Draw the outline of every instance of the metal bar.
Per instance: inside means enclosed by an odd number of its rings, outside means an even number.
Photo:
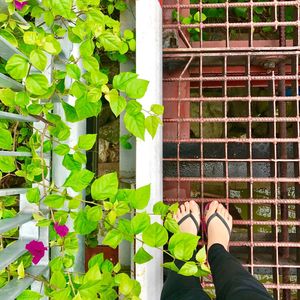
[[[232,41],[231,44],[230,51],[223,41],[219,41],[211,42],[209,41],[203,42],[203,45],[207,47],[203,48],[200,48],[200,45],[194,41],[195,47],[187,48],[183,51],[179,48],[164,48],[163,50],[164,54],[181,54],[188,53],[192,54],[205,53],[214,54],[217,52],[226,53],[227,51],[231,53],[238,53],[242,51],[247,51],[251,50],[253,51],[257,51],[261,53],[268,53],[275,50],[282,52],[280,53],[285,53],[289,51],[298,51],[300,46],[288,46],[282,49],[278,45],[270,46],[272,45],[271,41],[267,41],[262,45],[261,41],[255,40],[252,47],[247,47],[248,41],[244,40],[245,41]],[[219,43],[220,47],[216,48]],[[289,45],[292,43],[287,43]]]
[[[274,199],[274,205],[271,206],[271,219],[277,221],[277,208],[278,200],[276,196],[277,187],[275,183],[271,183],[270,198]],[[275,121],[268,123],[268,136],[271,138],[276,138],[276,125]],[[268,90],[270,94],[275,95],[276,93],[273,72],[272,75],[272,79],[269,80],[268,85]],[[268,102],[268,111],[267,116],[275,116],[274,112],[276,109],[275,105],[275,101],[271,101],[273,102]],[[273,283],[278,285],[279,281],[279,272],[277,268],[272,268]],[[272,250],[272,260],[277,266],[278,262],[278,248],[274,247]],[[277,242],[278,240],[278,230],[276,225],[271,227],[272,236],[273,240]],[[270,158],[276,158],[276,145],[272,145],[269,150],[269,154]],[[270,176],[273,178],[277,176],[277,169],[274,163],[273,165],[272,163],[271,168]],[[278,298],[278,290],[273,290],[273,295],[275,299]]]
[[[250,57],[247,57],[245,63],[245,74],[248,78],[247,83],[245,83],[246,87],[247,93],[246,93],[249,98],[248,105],[248,110],[250,113],[252,104],[251,91],[251,61]],[[253,182],[250,182],[246,185],[250,192],[249,195],[251,201],[247,207],[248,218],[253,219]],[[250,161],[247,165],[247,174],[249,177],[253,177],[253,152],[251,143],[250,142],[249,153]],[[254,270],[253,266],[254,262],[254,250],[252,245],[248,252],[248,261],[250,261],[251,267],[250,265],[251,274],[254,275]],[[252,244],[254,239],[253,224],[250,224],[247,229],[247,233],[248,237]],[[252,138],[252,121],[254,120],[250,120],[247,124],[247,132],[246,136],[250,139]],[[253,40],[253,33],[251,29],[248,33],[249,44],[252,44]],[[252,13],[249,12],[251,16],[250,17],[252,18]],[[251,10],[253,9],[251,6]]]
[[[294,56],[292,59],[292,73],[297,75],[299,78],[299,56]],[[298,95],[299,83],[297,78],[292,84],[292,95]],[[294,144],[293,148],[294,152],[294,157],[299,159],[300,155],[300,143]],[[295,176],[300,176],[300,164],[299,160],[294,163],[294,170]],[[295,198],[300,200],[300,183],[296,181],[295,186]],[[300,27],[298,30],[294,30],[294,44],[298,44],[300,39]],[[295,205],[296,219],[299,220],[300,218],[300,205],[299,200]],[[298,115],[300,114],[299,105],[299,100],[293,103],[293,111]],[[299,123],[293,125],[293,130],[295,135],[299,137],[300,133]],[[296,9],[294,12],[295,17],[299,20],[300,18],[300,4],[298,4],[298,12]],[[300,226],[296,228],[296,239],[300,242]],[[296,254],[296,261],[300,262],[300,249],[297,247]],[[297,268],[297,283],[300,284],[300,270]],[[300,299],[300,288],[297,292],[297,299]]]
[[[299,2],[294,0],[294,1],[277,1],[251,2],[234,2],[212,3],[202,3],[202,9],[205,8],[211,8],[242,7],[267,7],[265,6],[271,7],[280,6],[278,7],[287,6],[298,6]],[[180,3],[180,8],[183,9],[199,8],[199,4],[188,4]],[[170,9],[176,9],[178,5],[174,4],[163,4],[162,8],[165,10]]]
[[[170,143],[174,142],[175,143],[180,141],[181,142],[192,142],[211,143],[219,143],[224,141],[224,139],[220,138],[189,138],[191,139],[186,138],[180,139],[170,138],[166,138],[162,141]],[[275,140],[272,138],[252,138],[251,140],[252,142],[263,143],[273,142]],[[284,142],[295,143],[299,142],[299,138],[288,138],[284,139],[280,138],[275,138],[276,142]],[[245,138],[241,137],[242,138],[227,138],[227,141],[230,142],[246,143],[250,141],[249,140]]]
[[[281,199],[269,198],[267,199],[259,199],[259,204],[274,204],[275,200],[279,204],[285,204],[294,205],[299,203],[299,199]],[[208,198],[210,202],[216,200],[221,203],[226,203],[226,198],[224,201],[224,197],[221,196],[223,195],[213,195],[204,193],[205,197],[201,197],[197,198],[201,203],[207,201]],[[170,203],[170,204],[178,202],[178,198],[164,198],[165,203]],[[238,204],[241,203],[241,199],[230,199],[230,203],[234,204]],[[248,204],[253,202],[253,199],[248,199],[244,198],[242,199],[243,203]],[[188,201],[195,200],[195,198],[186,197],[185,200]]]
[[[283,290],[287,289],[300,290],[300,285],[298,284],[281,284],[277,285],[271,284],[265,284],[265,286],[267,289],[270,288],[276,289],[281,290],[279,289]]]
[[[274,246],[274,242],[258,242],[254,241],[252,244],[250,241],[231,241],[230,243],[230,247],[252,247],[250,246],[257,247],[268,247],[273,248]],[[281,248],[286,247],[296,248],[300,248],[300,243],[296,242],[278,242],[276,245]]]
[[[283,97],[279,96],[276,95],[276,96],[271,99],[270,101],[270,97],[254,97],[256,96],[251,97],[252,102],[253,101],[260,102],[266,101],[270,102],[277,101],[292,101],[296,103],[296,102],[300,100],[300,96],[286,97],[288,96]],[[192,97],[188,98],[181,98],[182,102],[186,101],[197,102],[204,102],[202,101],[209,102],[214,102],[219,101],[221,97],[211,97],[207,98],[201,97]],[[248,102],[250,99],[247,95],[247,97],[240,96],[242,97],[232,97],[228,96],[227,99],[230,102],[239,102],[244,101]],[[167,97],[165,99],[164,97],[164,102],[176,102],[178,98]]]
[[[0,220],[0,234],[6,232],[11,229],[18,227],[23,224],[31,220],[32,218],[32,214],[28,214],[24,213],[25,214],[20,213],[22,214],[18,214],[16,217],[4,219]]]
[[[22,16],[15,12],[13,15],[13,18],[22,23],[25,25],[30,25],[28,23]]]
[[[31,152],[25,152],[9,151],[0,151],[0,156],[6,156],[21,157],[30,157],[32,156]]]
[[[185,77],[180,80],[185,81],[196,82],[200,80],[204,82],[207,81],[211,82],[214,81],[223,81],[228,78],[223,77],[225,76],[205,77],[195,77]],[[296,79],[296,75],[275,75],[275,79],[278,80],[294,80]],[[237,76],[233,77],[229,77],[230,82],[231,81],[245,81],[249,78],[246,76]],[[270,79],[270,77],[266,75],[262,76],[256,76],[251,76],[253,81],[254,80],[260,80],[262,81]],[[169,78],[164,80],[166,82],[174,81],[178,81],[178,80],[177,76],[173,78]]]
[[[278,265],[282,268],[290,268],[299,269],[300,267],[299,265],[295,264],[280,264]],[[276,264],[271,264],[265,263],[267,264],[259,263],[254,263],[255,267],[266,267],[270,268],[274,267],[273,268],[277,266]],[[243,266],[247,267],[251,265],[248,264],[243,264]]]
[[[25,122],[34,122],[37,120],[33,117],[29,116],[24,116],[17,114],[1,111],[0,112],[0,119],[4,119],[16,121]]]
[[[222,23],[202,23],[201,26],[202,29],[209,28],[237,28],[235,27],[242,28],[252,28],[268,26],[274,26],[272,27],[279,26],[296,26],[298,25],[298,21],[286,21],[284,22],[257,22],[253,23],[249,22],[239,23],[227,23],[226,26]],[[199,24],[191,24],[185,25],[187,24],[181,24],[180,27],[188,29],[189,28],[199,28]],[[164,29],[174,29],[178,27],[178,25],[176,24],[168,24],[164,26]]]
[[[228,158],[227,161],[230,162],[277,162],[298,162],[299,160],[295,158],[288,159],[288,157],[286,160],[282,159],[277,159],[271,158],[267,159],[261,158],[254,159],[256,158],[238,158],[236,159],[232,158]],[[214,162],[219,161],[221,162],[226,161],[226,158],[208,158],[204,157],[206,158],[164,158],[164,161],[173,161],[192,162]]]
[[[268,283],[264,284],[265,288],[268,289],[273,289],[277,290],[275,289],[282,290],[287,289],[300,290],[300,284],[271,284]],[[206,286],[209,287],[213,287],[213,284],[207,283],[206,282]]]
[[[210,117],[196,118],[186,118],[182,117],[178,118],[165,118],[163,121],[167,123],[174,122],[178,123],[183,122],[222,122],[226,121],[226,123],[231,122],[273,122],[274,118],[272,117],[253,117],[249,116],[251,117],[216,117],[208,118]],[[300,116],[296,117],[289,117],[279,116],[281,117],[277,117],[277,121],[282,123],[282,124],[286,125],[286,122],[299,122],[300,118]],[[286,139],[285,138],[287,137],[280,136],[280,138]]]
[[[195,177],[179,177],[181,178],[173,177],[165,177],[163,180],[166,182],[190,182],[188,181],[196,182],[200,182],[201,180],[205,182],[224,182],[228,181],[235,182],[260,182],[264,183],[279,182],[285,182],[294,183],[299,181],[300,180],[299,176],[298,178],[283,178],[285,177],[279,178],[273,178],[255,177],[251,178],[247,177],[231,177],[230,180],[223,177],[204,177],[203,179]]]
[[[0,251],[0,270],[2,270],[17,259],[27,251],[25,248],[26,244],[30,241],[28,240],[19,240],[15,242],[14,242],[6,247],[4,250]]]
[[[48,268],[47,266],[34,266],[25,270],[26,274],[28,274],[25,278],[21,279],[14,278],[14,279],[9,282],[3,287],[0,290],[0,299],[13,300],[14,300],[26,289],[35,281],[34,277],[37,277],[46,273]]]
[[[236,220],[232,222],[237,225],[247,225],[251,224],[258,225],[270,225],[287,226],[294,226],[292,225],[298,226],[300,225],[300,221],[288,221],[284,220],[280,221],[280,220],[269,221],[265,221],[247,220]]]
[[[280,5],[279,10],[279,20],[283,22],[282,26],[279,27],[279,41],[281,48],[286,46],[285,22],[285,7]],[[279,137],[286,140],[287,134],[286,124],[287,120],[279,123]],[[286,102],[281,102],[280,100],[279,105],[279,117],[286,118],[287,114]],[[289,232],[287,226],[281,226],[281,237],[282,241],[287,242],[289,241]],[[282,143],[279,145],[280,149],[280,158],[286,161],[287,157],[287,147],[286,143]],[[280,96],[284,96],[286,93],[286,88],[285,79],[279,81],[278,88],[278,92]],[[280,182],[280,197],[287,198],[288,191],[286,182]],[[281,220],[288,220],[288,206],[284,204],[281,204]],[[287,177],[287,162],[280,162],[280,177]],[[290,283],[289,269],[281,269],[282,273],[282,277],[283,283]],[[278,66],[279,71],[278,73],[282,76],[286,76],[285,69],[285,62],[280,62]],[[282,256],[284,259],[288,259],[290,255],[290,249],[287,247],[282,249]],[[283,290],[283,300],[291,300],[291,295],[290,290]]]
[[[236,51],[229,50],[223,51],[217,53],[214,51],[210,52],[206,52],[205,53],[206,49],[198,49],[200,50],[194,48],[190,49],[181,49],[173,48],[171,49],[175,52],[174,53],[170,52],[171,53],[164,53],[164,58],[190,58],[191,54],[194,57],[204,56],[205,57],[216,57],[220,56],[224,57],[227,56],[232,57],[251,56],[274,56],[278,55],[278,51],[275,51],[273,47],[271,47],[268,52],[263,52],[259,51],[259,49],[255,51],[251,51],[251,49],[247,48],[243,49],[239,49]],[[287,50],[280,48],[277,50],[281,49],[281,54],[291,56],[299,55],[300,53],[299,46],[298,48],[292,51],[291,50]],[[191,53],[192,49],[196,53]],[[180,52],[179,51],[179,50],[185,50]],[[179,53],[176,53],[177,50]]]
[[[10,88],[16,91],[20,91],[24,89],[23,85],[7,76],[1,73],[0,74],[0,87],[5,88]]]
[[[25,122],[34,122],[37,120],[34,117],[30,116],[26,116],[18,114],[2,111],[0,111],[0,119],[5,119],[14,121]]]
[[[12,55],[17,54],[21,55],[21,56],[25,57],[25,55],[18,50],[18,49],[13,46],[5,39],[1,36],[0,37],[0,50],[1,48],[0,56],[6,60],[8,60]]]
[[[28,189],[26,188],[10,188],[6,189],[0,189],[0,197],[13,195],[24,194],[26,193]]]

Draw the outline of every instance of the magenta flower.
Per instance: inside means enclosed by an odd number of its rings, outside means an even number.
[[[54,229],[56,232],[60,237],[64,237],[68,234],[69,230],[69,228],[65,225],[59,225],[59,223],[55,222],[54,227]]]
[[[22,10],[23,7],[27,4],[29,3],[26,1],[21,2],[16,0],[14,0],[15,8],[18,10]]]
[[[46,250],[47,250],[47,246],[46,248],[43,243],[39,241],[32,240],[28,244],[27,243],[25,248],[31,253],[33,257],[32,261],[35,265],[36,264],[41,260],[44,255]]]

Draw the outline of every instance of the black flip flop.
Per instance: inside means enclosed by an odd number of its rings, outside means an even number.
[[[231,235],[231,231],[229,226],[226,220],[216,211],[208,218],[208,219],[206,223],[206,228],[208,228],[209,224],[212,220],[213,218],[218,217],[222,222],[225,226],[229,234],[229,238]]]
[[[195,225],[197,230],[197,234],[198,233],[200,228],[200,225],[197,221],[193,214],[190,211],[190,213],[181,218],[178,222],[178,225],[182,224],[186,219],[191,218]]]

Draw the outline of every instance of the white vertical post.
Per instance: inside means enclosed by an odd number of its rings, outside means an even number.
[[[119,176],[122,182],[135,179],[136,160],[136,144],[134,139],[131,139],[132,149],[124,149],[120,144],[119,149]],[[127,3],[128,9],[121,13],[120,16],[121,32],[123,33],[125,29],[135,30],[135,0],[128,0]],[[119,261],[123,267],[133,267],[132,262],[133,248],[131,243],[127,241],[122,241],[118,248]],[[129,60],[125,63],[120,64],[120,72],[129,72],[133,70],[135,66],[135,62]],[[122,113],[120,117],[120,136],[128,133],[124,123],[124,113]],[[129,219],[132,216],[128,216]]]
[[[71,123],[65,121],[65,114],[63,109],[61,103],[54,103],[54,113],[61,116],[62,120],[66,122],[70,129],[70,136],[64,143],[68,144],[70,147],[74,147],[77,143],[80,135],[86,134],[86,121],[84,120],[79,122]],[[54,153],[53,152],[52,175],[54,183],[58,186],[62,186],[69,175],[70,171],[65,168],[62,164],[62,157]],[[84,237],[78,234],[79,249],[75,258],[75,263],[72,269],[76,272],[84,272],[85,256],[85,248]],[[76,59],[80,56],[79,51],[79,44],[74,44],[73,49],[67,49],[70,45],[62,43],[62,47],[67,54],[70,55],[72,54]],[[68,98],[64,99],[68,104],[73,105],[75,104],[75,98],[69,95]],[[69,218],[67,222],[67,226],[73,231],[73,220]],[[70,188],[68,188],[69,195],[74,196],[78,194]],[[71,80],[69,77],[66,81],[66,86],[71,85]]]
[[[159,0],[138,0],[136,3],[136,28],[137,40],[136,63],[136,71],[139,77],[150,81],[147,92],[142,101],[144,109],[150,110],[151,104],[162,104],[162,9]],[[146,134],[145,141],[137,140],[136,147],[136,180],[137,188],[144,185],[151,183],[151,198],[147,210],[151,214],[153,206],[157,201],[162,201],[162,128],[159,128],[156,136],[153,140],[150,135]],[[141,283],[142,289],[140,298],[144,300],[160,299],[160,295],[163,282],[163,271],[161,265],[163,261],[162,251],[146,248],[155,258],[146,264],[136,266],[136,278]],[[151,221],[161,222],[159,218],[153,215]],[[140,248],[140,243],[136,243],[136,248]]]
[[[130,150],[122,148],[120,144],[120,158],[119,171],[121,179],[131,179],[135,178],[135,168],[136,164],[135,159],[135,141],[131,141],[133,146]],[[123,32],[127,29],[135,30],[135,16],[133,15],[135,11],[135,0],[129,0],[127,4],[128,9],[121,13],[120,15],[121,31]],[[130,61],[126,61],[128,62],[120,64],[120,72],[129,72],[133,70],[135,66],[134,62]],[[120,135],[129,134],[125,127],[123,119],[125,114],[123,112],[120,117]]]

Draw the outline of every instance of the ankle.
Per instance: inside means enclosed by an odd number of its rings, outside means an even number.
[[[207,250],[207,257],[209,265],[213,265],[213,264],[217,258],[218,258],[223,254],[229,253],[228,252],[225,247],[221,244],[217,243],[213,243]]]
[[[207,246],[207,252],[208,254],[210,250],[213,249],[224,249],[227,253],[228,251],[228,245],[229,244],[225,245],[219,242],[215,242],[209,243],[208,241]]]

